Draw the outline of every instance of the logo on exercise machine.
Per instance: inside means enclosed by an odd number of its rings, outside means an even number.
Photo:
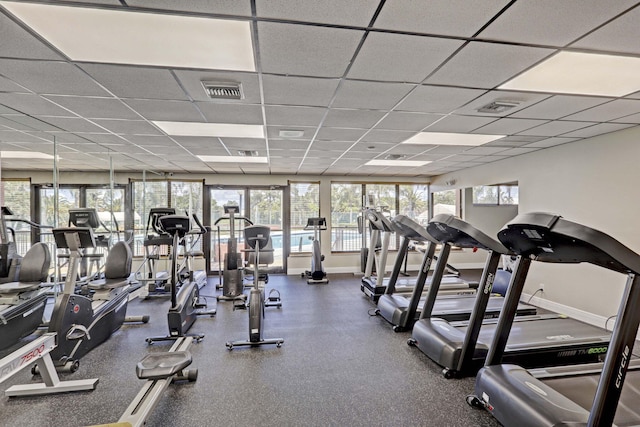
[[[75,304],[72,309],[74,314],[77,314],[80,310],[80,308],[78,304]]]
[[[493,273],[489,273],[486,280],[485,285],[483,289],[484,294],[489,294],[491,291],[494,279],[494,275]]]
[[[626,367],[629,361],[630,349],[626,345],[622,353],[622,357],[616,378],[615,385],[618,389],[622,387],[623,378],[626,371]]]

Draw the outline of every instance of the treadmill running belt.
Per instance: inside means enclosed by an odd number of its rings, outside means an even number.
[[[587,410],[590,410],[597,386],[599,375],[583,375],[585,376],[568,377],[564,377],[549,379],[544,379],[544,383],[567,397]],[[640,424],[640,371],[628,371],[616,413],[614,422],[617,427],[625,427],[636,426]]]

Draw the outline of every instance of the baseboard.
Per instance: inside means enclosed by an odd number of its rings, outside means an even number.
[[[329,274],[352,273],[355,275],[362,275],[361,271],[356,267],[347,266],[343,267],[325,267],[325,271]],[[473,269],[484,269],[484,263],[463,263],[461,264],[457,264],[454,266],[460,270]],[[288,268],[287,275],[299,275],[305,272],[308,268]],[[420,267],[419,263],[414,265],[407,265],[407,271],[418,271]],[[386,271],[386,275],[390,275],[391,270]],[[431,269],[436,265],[432,264]]]
[[[611,331],[615,324],[615,318],[605,317],[588,312],[535,296],[529,294],[523,293],[521,297],[521,301],[525,302],[544,309],[552,311],[556,313],[563,314],[586,323]],[[640,329],[637,335],[637,339],[640,340]]]

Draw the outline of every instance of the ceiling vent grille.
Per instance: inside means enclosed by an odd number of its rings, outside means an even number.
[[[385,160],[399,160],[403,159],[407,157],[407,155],[401,154],[389,154],[384,157]]]
[[[244,99],[244,97],[241,84],[234,82],[223,82],[201,81],[202,85],[208,97],[212,99],[222,99],[239,100]]]
[[[478,109],[477,111],[483,113],[488,113],[497,114],[502,113],[513,108],[517,107],[520,103],[519,101],[503,100],[496,100]]]
[[[259,153],[258,151],[250,150],[239,150],[238,153],[239,156],[250,157],[255,157],[259,155]]]

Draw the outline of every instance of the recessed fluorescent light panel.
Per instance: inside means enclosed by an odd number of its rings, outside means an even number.
[[[575,94],[609,96],[624,96],[640,90],[640,58],[599,54],[572,52],[561,52],[548,59],[504,84],[499,89]]]
[[[470,134],[456,133],[425,132],[421,132],[406,140],[402,143],[408,144],[431,145],[448,145],[471,146],[478,146],[504,137],[505,135]]]
[[[147,13],[43,4],[0,1],[1,5],[45,39],[74,61],[125,64],[249,71],[255,71],[250,25],[248,21],[214,19],[153,13]]]
[[[24,151],[0,151],[0,157],[4,158],[27,159],[43,159],[47,160],[54,159],[55,156],[40,152]]]
[[[204,162],[213,163],[268,163],[267,157],[257,157],[235,156],[216,156],[198,155],[197,157]]]
[[[423,166],[431,162],[429,161],[424,161],[402,160],[388,160],[380,159],[378,160],[371,160],[364,164],[367,166],[390,166],[413,167],[418,167]]]
[[[152,122],[168,135],[177,136],[234,137],[241,138],[265,138],[264,131],[264,127],[260,125],[232,124],[218,123],[184,122],[160,121],[153,121]]]

